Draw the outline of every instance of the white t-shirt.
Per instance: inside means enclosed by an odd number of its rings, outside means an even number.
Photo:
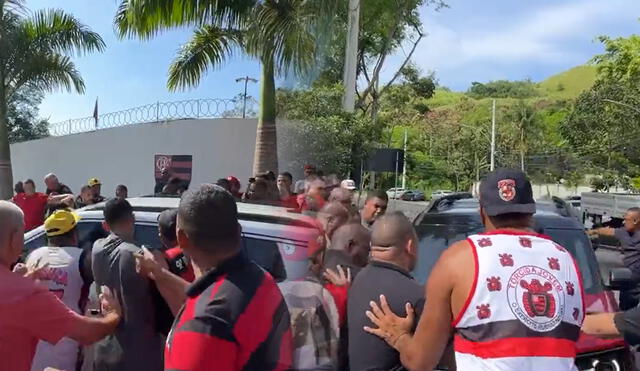
[[[82,290],[84,283],[80,270],[80,265],[82,250],[77,247],[49,247],[45,246],[32,252],[27,259],[27,266],[42,266],[48,263],[48,268],[43,269],[41,282],[48,286],[49,290],[53,293],[68,307],[77,313],[81,314],[80,302],[82,298]],[[31,371],[41,371],[47,367],[71,371],[75,370],[78,357],[78,343],[70,338],[65,337],[56,344],[51,344],[44,341],[39,341],[32,365]]]

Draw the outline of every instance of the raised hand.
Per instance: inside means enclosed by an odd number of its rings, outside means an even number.
[[[365,313],[368,318],[378,327],[376,328],[365,326],[364,330],[385,340],[388,344],[396,349],[400,338],[406,335],[410,335],[414,324],[415,318],[414,310],[411,304],[407,302],[406,307],[407,317],[399,317],[391,310],[384,295],[380,295],[380,307],[376,302],[372,301],[370,303],[372,310]]]
[[[337,272],[327,268],[323,274],[323,275],[328,281],[337,286],[349,286],[352,280],[350,268],[343,269],[339,264],[337,267]]]

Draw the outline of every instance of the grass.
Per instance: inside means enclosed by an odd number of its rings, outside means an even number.
[[[582,92],[590,88],[596,80],[596,67],[589,65],[581,65],[555,75],[550,77],[538,84],[543,94],[551,98],[566,99],[575,98]]]

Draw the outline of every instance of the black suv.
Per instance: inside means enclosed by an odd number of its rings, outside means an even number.
[[[537,212],[534,216],[534,228],[537,232],[548,236],[571,252],[577,263],[583,277],[587,312],[614,312],[618,309],[612,292],[603,285],[597,261],[591,243],[571,206],[559,199],[549,201],[537,202]],[[445,196],[432,202],[426,210],[415,219],[414,223],[419,239],[419,261],[413,273],[416,279],[424,283],[440,255],[450,245],[484,230],[480,217],[478,200],[472,198],[471,194],[464,193]],[[628,347],[621,338],[604,340],[582,334],[578,343],[578,356],[575,363],[580,370],[636,370]]]

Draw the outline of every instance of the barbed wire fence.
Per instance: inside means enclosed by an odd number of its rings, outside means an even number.
[[[61,136],[144,123],[159,123],[174,120],[199,119],[206,118],[242,118],[244,113],[247,118],[257,117],[258,103],[253,97],[247,97],[246,106],[243,99],[199,99],[168,102],[158,102],[114,112],[99,115],[97,120],[92,116],[58,122],[49,125],[49,135],[54,136]]]

